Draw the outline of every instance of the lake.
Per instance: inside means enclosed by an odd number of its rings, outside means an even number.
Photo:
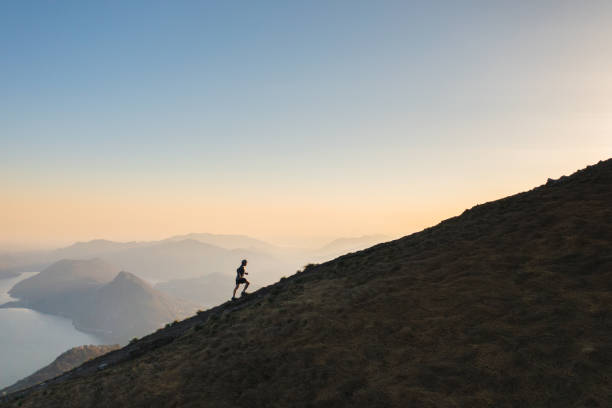
[[[0,389],[13,384],[16,381],[31,374],[51,362],[62,353],[73,347],[88,344],[103,344],[99,339],[92,335],[77,331],[73,326],[71,320],[56,316],[48,315],[27,309],[16,308],[0,309]],[[15,278],[5,279],[0,279],[0,304],[13,300],[7,292],[18,282],[36,274],[38,272],[27,272]]]

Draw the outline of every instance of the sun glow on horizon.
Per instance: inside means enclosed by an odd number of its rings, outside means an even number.
[[[472,2],[340,2],[309,5],[294,3],[277,4],[175,3],[134,1],[129,4],[46,4],[8,3],[0,5],[0,46],[4,54],[0,123],[0,248],[54,246],[98,238],[124,241],[157,239],[188,232],[235,233],[283,242],[321,242],[328,238],[377,234],[399,237],[425,228],[477,204],[523,191],[612,156],[612,54],[605,49],[612,35],[612,5],[604,2],[547,2],[512,4]]]

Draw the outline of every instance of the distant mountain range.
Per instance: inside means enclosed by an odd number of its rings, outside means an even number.
[[[379,235],[337,239],[320,248],[308,249],[279,247],[248,236],[193,233],[150,242],[115,242],[102,239],[76,243],[67,247],[44,253],[26,253],[0,256],[0,265],[13,265],[4,272],[12,274],[19,270],[34,270],[38,267],[49,266],[39,274],[20,282],[9,293],[20,301],[15,304],[41,311],[71,318],[79,328],[105,336],[112,341],[126,341],[126,333],[137,335],[181,314],[184,310],[213,307],[231,296],[236,269],[242,259],[249,259],[250,291],[270,284],[303,268],[306,264],[323,262],[344,253],[359,250],[383,241],[388,237]],[[114,318],[102,318],[114,305],[122,303],[108,292],[99,288],[103,284],[110,284],[122,269],[154,285],[139,280],[139,293],[149,293],[151,299],[164,293],[172,302],[156,299],[148,303],[152,310],[138,309],[144,317],[126,324],[120,310]],[[93,300],[99,305],[106,305],[104,310],[94,311]],[[123,275],[119,282],[127,286],[130,279]],[[119,283],[115,282],[109,287],[116,287]],[[111,297],[115,301],[107,302]]]
[[[157,242],[146,245],[98,255],[126,270],[132,271],[136,274],[152,281],[165,281],[173,279],[181,279],[205,275],[212,273],[224,273],[232,276],[241,259],[248,258],[254,269],[262,280],[271,280],[289,266],[287,262],[260,251],[245,249],[226,249],[193,239]]]
[[[77,242],[67,247],[58,249],[51,252],[50,256],[56,258],[61,259],[65,258],[69,259],[90,258],[98,256],[101,254],[111,253],[128,249],[149,245],[149,242],[117,242],[101,239],[97,239],[86,242]]]
[[[27,377],[4,389],[0,390],[0,394],[13,392],[33,386],[53,378],[78,366],[87,361],[117,349],[121,347],[118,345],[86,345],[75,347],[63,353],[51,363]]]
[[[152,288],[147,282],[128,272],[118,272],[117,268],[99,259],[90,260],[64,260],[58,261],[36,275],[18,283],[8,292],[19,301],[6,303],[3,307],[26,307],[42,312],[71,318],[77,329],[92,333],[103,339],[113,342],[125,343],[131,338],[141,335],[161,327],[168,323],[192,313],[197,309],[197,305],[170,297]]]
[[[243,235],[220,234],[200,233],[191,233],[189,234],[179,235],[168,238],[162,241],[172,241],[195,240],[207,244],[231,250],[240,248],[273,253],[278,251],[280,247],[274,245],[258,239]]]
[[[320,248],[310,249],[280,247],[248,236],[199,233],[193,233],[171,237],[160,241],[140,242],[116,242],[105,240],[94,240],[87,242],[79,242],[67,247],[48,252],[31,252],[0,255],[0,275],[12,276],[21,271],[34,271],[39,270],[61,259],[82,259],[99,258],[110,263],[123,270],[127,270],[152,282],[157,282],[200,277],[211,274],[222,274],[233,275],[241,259],[245,258],[249,260],[249,269],[262,285],[269,284],[309,263],[316,263],[328,260],[343,253],[363,249],[377,243],[384,241],[388,238],[380,235],[338,239]]]

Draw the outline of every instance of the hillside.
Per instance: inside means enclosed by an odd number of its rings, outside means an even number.
[[[111,351],[118,349],[120,345],[85,345],[72,348],[59,356],[51,363],[27,377],[4,389],[0,390],[0,394],[14,392],[40,383],[53,378],[82,364],[87,361],[105,354]]]
[[[475,207],[430,229],[315,266],[263,289],[238,302],[229,302],[162,330],[82,366],[42,386],[9,396],[2,407],[317,407],[601,407],[612,406],[612,204],[612,159],[530,191]]]

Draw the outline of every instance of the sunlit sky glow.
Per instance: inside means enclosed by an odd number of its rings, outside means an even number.
[[[49,246],[90,239],[143,240],[190,232],[240,233],[289,244],[336,237],[380,233],[395,237],[411,233],[480,203],[522,191],[612,156],[612,3],[605,1],[422,1],[351,1],[300,2],[204,1],[65,1],[59,2],[7,1],[0,4],[0,247]]]

